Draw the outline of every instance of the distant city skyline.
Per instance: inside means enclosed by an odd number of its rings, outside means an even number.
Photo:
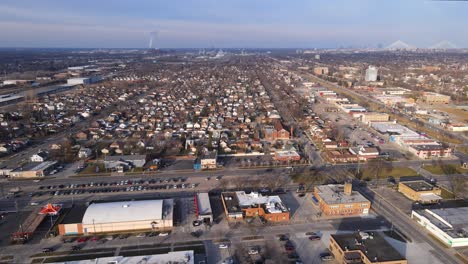
[[[386,1],[364,0],[326,0],[314,1],[300,0],[294,1],[258,0],[217,1],[211,0],[189,1],[156,1],[146,0],[132,1],[118,0],[110,2],[85,0],[76,2],[46,0],[42,1],[19,1],[5,0],[0,3],[0,47],[112,48],[147,48],[152,37],[150,45],[156,48],[203,48],[207,47],[228,48],[323,48],[354,47],[385,47],[399,40],[415,47],[430,47],[447,40],[457,47],[464,48],[468,47],[468,35],[463,34],[468,24],[468,1],[450,1],[398,0]]]

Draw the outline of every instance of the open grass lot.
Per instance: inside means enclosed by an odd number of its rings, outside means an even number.
[[[422,168],[433,174],[441,175],[444,174],[464,174],[468,173],[468,169],[464,169],[457,165],[452,164],[448,164],[444,165],[427,165]]]
[[[438,110],[446,112],[452,115],[453,118],[460,122],[467,122],[468,120],[467,115],[468,117],[468,112],[462,109],[459,109],[453,106],[447,105],[435,105],[434,108]]]
[[[105,173],[106,171],[104,165],[105,164],[87,164],[89,165],[85,168],[79,173],[80,175],[85,174],[90,174]],[[97,168],[99,169],[96,169]]]
[[[457,147],[457,150],[463,153],[468,154],[468,147]]]
[[[417,172],[410,168],[404,167],[396,167],[394,168],[382,168],[378,173],[378,178],[386,178],[390,176],[392,176],[396,179],[400,178],[401,177],[414,176],[418,176]],[[367,169],[363,169],[362,172],[362,179],[370,178],[371,179],[375,178],[376,174],[377,173],[373,170]]]

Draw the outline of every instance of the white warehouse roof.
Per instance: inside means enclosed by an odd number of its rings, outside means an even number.
[[[105,203],[95,203],[90,205],[87,209],[83,217],[82,224],[114,223],[119,222],[126,222],[150,220],[161,220],[163,217],[163,200],[145,200],[143,201],[129,201]]]

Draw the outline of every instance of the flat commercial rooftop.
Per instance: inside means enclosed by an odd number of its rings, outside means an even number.
[[[356,232],[357,233],[345,234],[332,234],[331,236],[344,252],[346,247],[349,251],[353,251],[357,250],[362,252],[369,260],[377,262],[396,261],[405,259],[396,249],[385,240],[383,236],[376,232],[368,233],[370,232],[365,232],[370,237],[365,239],[359,234],[363,234],[364,232]]]
[[[288,210],[284,204],[279,196],[264,196],[260,194],[255,192],[247,193],[243,191],[239,191],[235,192],[227,192],[223,193],[224,201],[226,204],[227,209],[229,213],[235,213],[242,212],[242,208],[247,208],[256,207],[259,205],[266,207],[264,209],[269,213],[276,213],[287,212]]]
[[[456,208],[436,209],[428,210],[430,211],[441,218],[451,226],[453,227],[466,228],[468,227],[468,207],[460,207]]]
[[[201,215],[205,215],[212,214],[211,203],[210,205],[209,197],[208,193],[198,193],[197,196],[198,209],[198,213]]]
[[[179,251],[169,252],[165,254],[150,255],[134,256],[130,256],[126,257],[122,256],[107,257],[91,259],[83,260],[70,261],[60,262],[55,262],[52,264],[105,264],[114,263],[137,264],[167,264],[171,263],[190,264],[194,264],[194,253],[193,249],[188,251]]]
[[[352,191],[351,195],[344,194],[344,185],[335,185],[331,184],[329,185],[325,185],[317,186],[318,195],[328,204],[340,204],[353,203],[357,203],[370,202],[362,195],[356,191]]]
[[[87,209],[83,217],[83,224],[107,223],[126,222],[150,220],[159,220],[170,217],[172,218],[173,199],[166,199],[164,200],[154,200],[132,201],[115,202],[105,203],[95,203],[90,205]],[[167,214],[170,213],[170,216]]]
[[[398,134],[405,136],[418,136],[420,135],[416,132],[402,125],[392,122],[376,122],[371,124],[372,127],[380,132],[380,133],[385,134],[385,133]]]
[[[417,180],[419,181],[411,181],[401,182],[401,184],[403,184],[407,186],[413,190],[417,192],[425,191],[429,191],[434,189],[434,186],[422,180]]]
[[[412,145],[411,147],[417,150],[428,151],[438,150],[442,150],[447,149],[441,145],[431,144],[425,144],[423,145]]]
[[[236,194],[238,198],[240,206],[250,206],[258,204],[265,204],[271,202],[277,202],[281,203],[281,199],[277,196],[264,196],[260,194],[255,192],[249,193],[247,194],[246,192],[242,191],[237,191]]]
[[[468,233],[468,207],[455,207],[453,208],[433,209],[417,210],[416,212],[430,220],[433,224],[453,237],[462,237],[459,231],[462,230],[466,233]]]

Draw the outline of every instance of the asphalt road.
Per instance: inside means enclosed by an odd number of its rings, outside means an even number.
[[[378,214],[383,216],[402,232],[413,240],[424,241],[434,249],[430,252],[435,255],[444,263],[463,263],[454,254],[454,250],[442,246],[426,234],[426,231],[421,228],[408,216],[404,214],[395,207],[374,192],[367,188],[359,187],[356,183],[356,186],[362,194],[372,201],[373,205],[372,207]]]

